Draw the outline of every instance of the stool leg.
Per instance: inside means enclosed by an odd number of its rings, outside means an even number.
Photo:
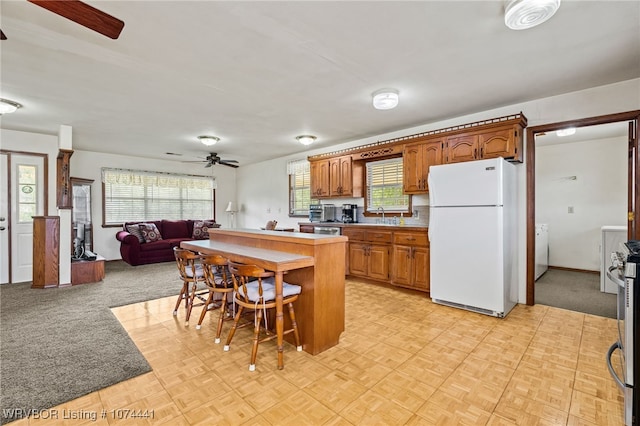
[[[177,312],[182,300],[186,298],[186,294],[188,290],[188,283],[185,281],[178,297],[177,302],[173,311],[173,316],[177,315]],[[187,307],[185,304],[185,308]]]
[[[196,293],[197,287],[197,282],[194,282],[192,287],[192,291],[188,299],[187,312],[185,324],[188,325]]]
[[[250,365],[249,366],[249,371],[255,371],[255,367],[257,355],[259,341],[260,329],[260,325],[262,321],[262,315],[263,317],[262,309],[257,309],[257,317],[254,322],[254,333],[252,349]]]
[[[210,290],[208,296],[201,313],[200,316],[196,329],[200,329],[205,316],[209,308],[210,303],[212,303],[214,293]]]
[[[227,313],[227,296],[227,292],[223,293],[221,302],[219,319],[218,320],[217,330],[215,339],[214,343],[219,344],[220,342],[220,337],[222,329],[224,318]]]
[[[294,309],[293,307],[293,303],[289,303],[288,305],[289,315],[291,320],[292,326],[294,333],[294,337],[297,351],[302,351],[302,345],[301,347],[300,341],[297,323],[295,317]]]
[[[238,311],[237,311],[233,326],[232,327],[229,332],[226,343],[224,347],[224,351],[229,351],[230,349],[230,344],[237,328],[239,320],[244,309],[244,307],[242,306],[238,306]]]

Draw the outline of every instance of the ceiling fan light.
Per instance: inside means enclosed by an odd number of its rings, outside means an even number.
[[[399,100],[399,95],[397,90],[393,89],[382,89],[373,93],[373,105],[375,109],[382,110],[386,110],[395,108],[398,104]]]
[[[204,135],[202,136],[198,136],[198,138],[203,145],[210,146],[214,145],[220,140],[218,137],[214,136],[208,136]]]
[[[315,136],[311,135],[301,135],[296,137],[296,140],[300,143],[304,145],[309,145],[313,143],[317,138]]]
[[[18,109],[22,107],[22,105],[16,102],[9,100],[0,98],[0,115],[5,114],[13,113],[14,112]]]
[[[508,0],[505,10],[505,25],[511,29],[516,30],[521,30],[530,28],[541,24],[551,18],[560,7],[561,0]]]

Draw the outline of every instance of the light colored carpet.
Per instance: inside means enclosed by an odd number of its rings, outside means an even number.
[[[617,318],[617,295],[600,292],[600,274],[553,269],[549,269],[535,284],[535,303],[611,318]]]
[[[106,263],[106,277],[102,282],[57,289],[32,289],[29,283],[0,285],[0,423],[6,424],[8,409],[45,409],[152,370],[109,308],[178,294],[182,284],[174,262],[133,267],[120,261]]]

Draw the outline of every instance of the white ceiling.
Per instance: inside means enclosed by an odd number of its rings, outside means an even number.
[[[215,150],[225,159],[239,160],[241,165],[307,150],[293,139],[299,134],[314,134],[319,138],[311,148],[323,147],[502,106],[640,77],[640,1],[564,1],[553,19],[526,32],[509,30],[503,23],[504,1],[276,1],[87,1],[94,6],[126,22],[120,38],[114,41],[23,0],[0,0],[0,27],[9,39],[0,42],[1,96],[25,105],[17,113],[1,116],[1,128],[57,135],[60,123],[73,126],[73,149],[187,161]],[[400,104],[395,110],[379,111],[371,107],[371,93],[387,86],[400,91]],[[222,139],[213,149],[202,146],[195,137],[209,133]],[[168,156],[165,152],[182,153],[183,157]]]

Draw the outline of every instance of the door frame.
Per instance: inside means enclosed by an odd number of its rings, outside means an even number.
[[[44,187],[43,202],[43,215],[48,216],[49,183],[48,160],[48,154],[14,150],[0,149],[0,153],[7,155],[7,175],[6,179],[8,208],[7,215],[7,222],[11,227],[12,215],[12,208],[11,204],[12,194],[12,155],[16,155],[40,157],[43,159],[43,182]],[[9,232],[8,251],[9,255],[8,264],[8,284],[13,283],[12,270],[12,238],[11,233],[14,231],[9,227]]]
[[[527,193],[526,212],[527,217],[526,234],[526,305],[535,305],[535,138],[536,134],[555,131],[567,127],[580,127],[621,122],[629,122],[628,140],[629,144],[628,189],[628,209],[630,216],[628,223],[628,239],[640,239],[640,214],[637,213],[637,209],[640,205],[640,189],[637,182],[637,178],[640,171],[640,154],[638,150],[638,130],[640,122],[640,110],[605,115],[534,126],[527,128],[526,167],[526,189]]]

